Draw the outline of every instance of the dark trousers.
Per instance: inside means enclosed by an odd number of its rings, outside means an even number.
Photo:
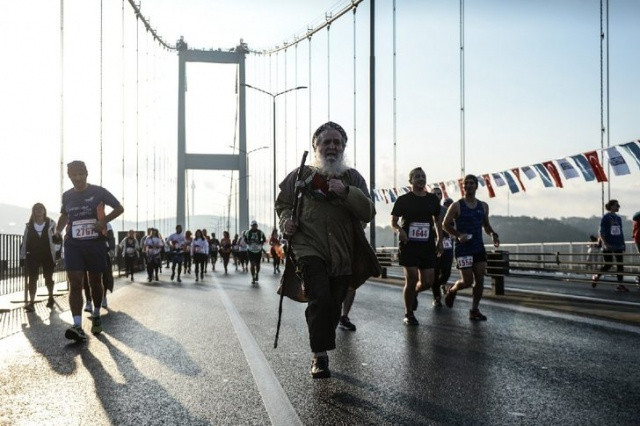
[[[325,263],[321,258],[314,256],[309,256],[299,259],[298,266],[301,270],[306,292],[308,299],[308,303],[305,314],[309,332],[311,352],[320,352],[335,349],[335,333],[341,313],[341,306],[347,291],[349,276],[330,277]]]
[[[432,290],[434,298],[441,297],[441,286],[446,284],[450,278],[452,265],[453,261],[453,250],[444,250],[441,256],[437,258],[436,265],[434,273],[435,277],[433,287],[432,285]]]
[[[127,278],[130,274],[133,278],[134,271],[134,267],[136,259],[136,256],[126,256],[124,257],[125,263],[125,267],[126,276]]]
[[[53,295],[53,290],[54,282],[52,277],[55,265],[49,254],[47,252],[47,256],[27,256],[26,261],[26,265],[28,280],[28,287],[29,293],[32,298],[35,297],[37,287],[37,283],[40,272],[40,268],[42,268],[42,273],[49,295]]]
[[[615,253],[616,268],[618,273],[617,277],[617,281],[622,283],[623,279],[623,258],[622,254],[625,250],[611,250],[603,249],[603,257],[604,263],[599,272],[605,272],[612,268],[613,264],[614,256]]]

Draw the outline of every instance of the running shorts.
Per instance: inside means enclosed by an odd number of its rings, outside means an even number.
[[[435,268],[437,259],[436,255],[435,248],[429,244],[419,243],[401,243],[399,246],[399,265],[406,267],[416,267],[420,269],[431,269]]]
[[[78,240],[67,236],[64,243],[64,262],[66,271],[84,271],[102,273],[107,270],[107,258],[108,254],[106,245],[104,239],[88,240]]]

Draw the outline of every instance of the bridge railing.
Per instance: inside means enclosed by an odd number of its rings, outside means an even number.
[[[580,282],[590,281],[592,276],[604,265],[611,265],[611,269],[605,273],[612,278],[600,279],[604,282],[614,282],[617,274],[615,256],[610,262],[605,262],[603,255],[600,251],[589,253],[589,243],[556,242],[551,243],[502,244],[499,251],[494,251],[493,245],[487,245],[488,261],[487,275],[492,277],[503,277],[507,275],[535,278],[548,278],[568,280]],[[627,241],[626,250],[622,255],[624,268],[623,277],[634,279],[640,275],[640,256],[633,241]],[[396,247],[378,247],[376,252],[384,267],[398,267],[398,251]]]

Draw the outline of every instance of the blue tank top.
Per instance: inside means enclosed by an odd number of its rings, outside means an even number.
[[[484,251],[484,246],[482,236],[482,232],[485,214],[482,202],[477,199],[475,208],[469,208],[463,198],[459,201],[460,213],[459,217],[454,220],[455,226],[458,232],[472,235],[472,240],[462,243],[456,240],[455,245],[455,257],[470,255]]]

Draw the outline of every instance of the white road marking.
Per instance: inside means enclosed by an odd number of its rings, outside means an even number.
[[[263,353],[244,321],[224,290],[219,284],[215,282],[215,286],[218,291],[222,302],[229,316],[246,358],[272,424],[277,425],[299,425],[303,424]]]

